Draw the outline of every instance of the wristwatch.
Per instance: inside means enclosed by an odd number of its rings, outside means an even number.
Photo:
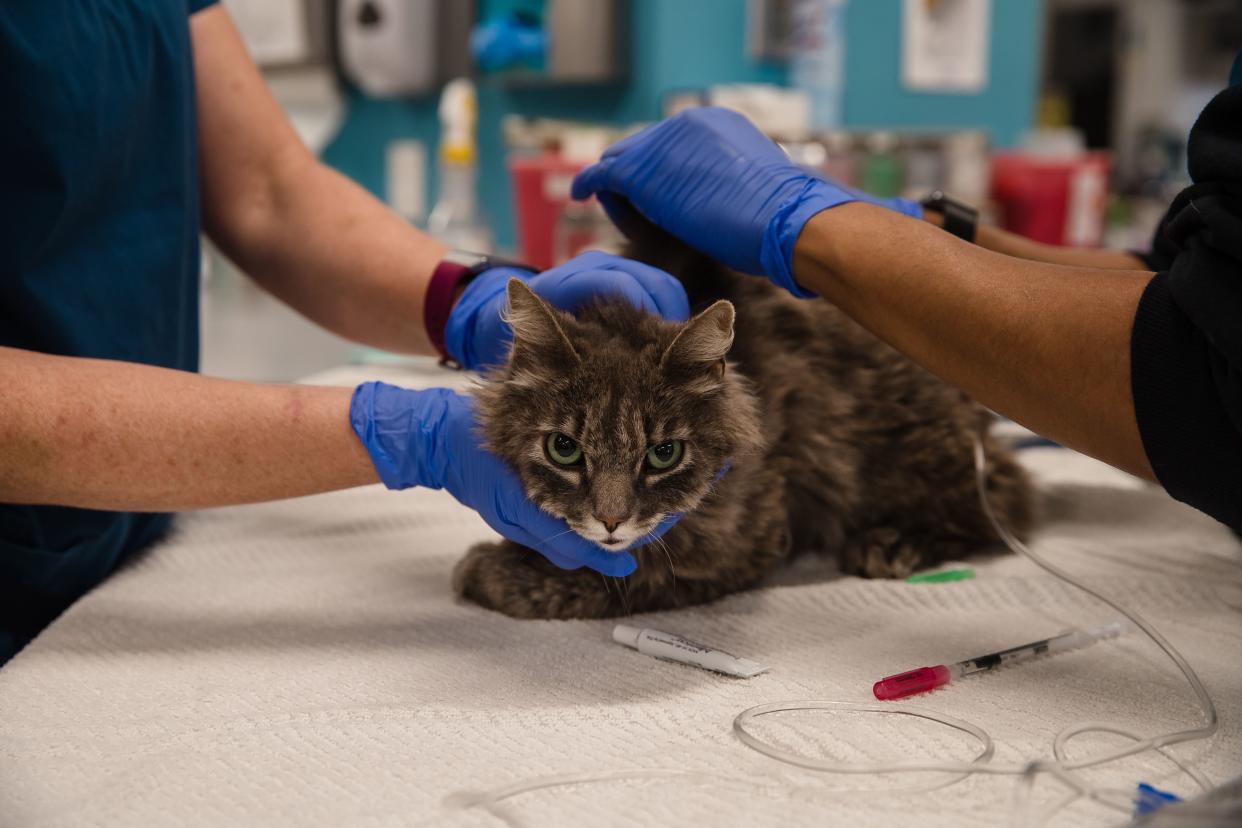
[[[943,191],[935,190],[920,202],[922,207],[941,213],[943,217],[943,229],[951,234],[971,243],[975,241],[978,223],[978,210],[968,205],[948,197]]]
[[[452,250],[442,259],[434,271],[428,286],[424,304],[424,322],[429,339],[444,360],[451,359],[447,353],[445,343],[445,329],[458,292],[475,277],[487,270],[497,267],[508,267],[538,273],[537,269],[529,265],[496,257],[460,250]]]

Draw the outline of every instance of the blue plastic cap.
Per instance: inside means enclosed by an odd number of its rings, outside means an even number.
[[[1170,803],[1183,801],[1175,794],[1158,789],[1146,783],[1138,783],[1136,791],[1133,816],[1137,817],[1150,813],[1159,809]]]

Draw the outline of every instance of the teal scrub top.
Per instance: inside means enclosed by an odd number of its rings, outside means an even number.
[[[120,360],[194,371],[198,366],[199,222],[195,97],[188,17],[215,0],[4,0],[0,5],[0,218],[0,345],[52,354]],[[0,665],[74,600],[108,575],[130,553],[159,537],[168,528],[169,515],[120,513],[56,507],[0,504]]]

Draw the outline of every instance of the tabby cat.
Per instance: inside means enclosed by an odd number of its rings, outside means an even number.
[[[796,299],[765,280],[727,270],[651,227],[626,253],[679,277],[697,313],[686,323],[668,323],[619,301],[603,301],[571,315],[554,310],[516,279],[507,288],[514,342],[507,364],[490,373],[475,396],[488,447],[517,470],[531,499],[583,537],[609,550],[624,550],[673,512],[687,514],[660,539],[632,550],[639,568],[625,579],[609,579],[589,569],[560,570],[532,551],[504,540],[475,545],[455,569],[454,586],[460,594],[487,607],[521,618],[591,618],[688,606],[756,586],[794,552],[834,554],[842,571],[867,577],[900,578],[923,566],[994,543],[997,539],[979,504],[973,465],[973,436],[990,418],[982,408],[871,335],[826,301]],[[1010,453],[988,436],[985,444],[989,496],[1001,520],[1022,536],[1031,524],[1031,484]]]

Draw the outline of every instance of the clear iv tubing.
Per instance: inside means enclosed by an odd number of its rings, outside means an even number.
[[[841,701],[785,701],[753,706],[734,717],[733,730],[745,746],[783,763],[807,769],[842,774],[870,774],[916,772],[947,772],[955,778],[920,790],[928,790],[952,784],[969,774],[1021,775],[1019,794],[1028,799],[1037,773],[1050,773],[1073,791],[1042,810],[1034,820],[1024,820],[1025,824],[1043,825],[1061,809],[1084,797],[1128,813],[1131,807],[1130,792],[1085,785],[1073,772],[1155,749],[1193,779],[1206,792],[1212,786],[1205,776],[1163,749],[1169,746],[1211,737],[1219,727],[1216,706],[1195,671],[1177,649],[1140,615],[1080,581],[1034,552],[1013,535],[996,516],[987,497],[986,460],[981,435],[974,436],[974,460],[977,486],[983,511],[1002,540],[1012,550],[1055,577],[1083,591],[1125,616],[1171,659],[1185,677],[1196,696],[1205,717],[1204,725],[1155,737],[1146,738],[1106,722],[1079,722],[1064,729],[1053,739],[1054,760],[1038,759],[1022,765],[990,765],[994,749],[993,740],[981,727],[953,717],[915,707]],[[827,761],[783,750],[759,739],[746,726],[760,716],[803,710],[830,710],[912,716],[927,719],[974,736],[983,745],[978,755],[969,762],[928,761],[862,765]],[[673,778],[752,783],[753,780],[727,779],[716,774],[653,769],[636,769],[586,774],[566,774],[521,782],[484,792],[455,794],[445,801],[449,806],[491,808],[506,799],[537,790],[569,785],[627,779],[658,779]],[[1108,733],[1134,739],[1134,744],[1084,759],[1068,761],[1065,747],[1073,737],[1090,732]]]
[[[1125,811],[1129,810],[1128,794],[1124,805],[1109,799],[1118,792],[1084,785],[1070,772],[1103,764],[1153,749],[1158,750],[1189,775],[1206,791],[1211,783],[1201,774],[1162,749],[1175,744],[1208,738],[1218,729],[1218,716],[1215,704],[1195,671],[1177,649],[1157,630],[1137,613],[1079,580],[1032,551],[997,518],[987,496],[986,461],[981,436],[975,435],[974,460],[977,486],[983,511],[1007,546],[1053,576],[1083,591],[1122,614],[1151,639],[1177,666],[1195,693],[1205,717],[1205,723],[1198,727],[1146,739],[1109,723],[1092,721],[1073,724],[1057,734],[1053,742],[1054,761],[1034,760],[1022,766],[984,765],[978,757],[972,762],[915,762],[865,766],[834,763],[790,753],[762,741],[745,729],[752,718],[778,712],[824,707],[820,702],[786,702],[757,706],[742,712],[734,719],[734,731],[747,746],[773,759],[805,768],[837,773],[935,772],[1005,774],[1021,774],[1027,796],[1036,774],[1048,771],[1075,791],[1046,810],[1035,824],[1041,824],[1062,808],[1083,796]],[[1064,748],[1071,738],[1088,732],[1106,732],[1135,740],[1134,744],[1085,759],[1068,762]],[[844,704],[837,709],[865,710],[876,706]],[[944,716],[934,714],[926,717],[950,725]],[[898,707],[891,712],[904,712]]]

